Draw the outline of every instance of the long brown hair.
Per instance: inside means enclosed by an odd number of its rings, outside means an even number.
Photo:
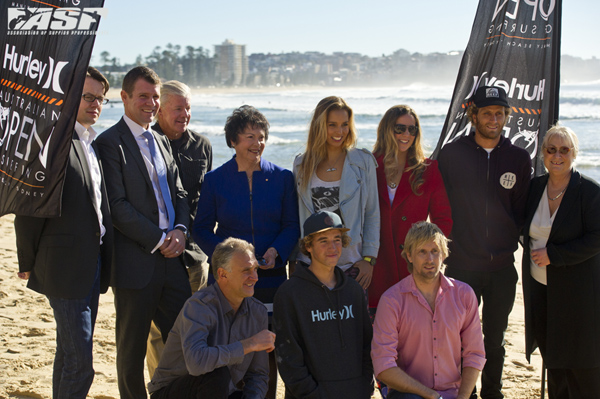
[[[348,105],[341,97],[333,96],[324,98],[320,101],[314,111],[309,129],[306,149],[303,156],[302,163],[299,165],[298,176],[302,190],[306,189],[310,179],[317,167],[327,156],[327,149],[326,145],[327,137],[327,119],[330,111],[337,110],[342,110],[348,112],[348,121],[349,132],[342,144],[343,151],[356,146],[357,136],[352,109]]]
[[[421,195],[418,190],[424,181],[422,176],[425,170],[428,165],[425,161],[424,153],[421,144],[421,129],[419,117],[413,109],[406,105],[395,105],[386,111],[379,124],[377,130],[377,137],[373,152],[376,157],[383,156],[383,163],[386,176],[395,177],[404,172],[399,170],[397,154],[398,154],[398,144],[395,137],[394,127],[398,118],[405,115],[410,115],[414,118],[417,131],[413,143],[407,153],[407,171],[412,171],[409,181],[414,195]]]

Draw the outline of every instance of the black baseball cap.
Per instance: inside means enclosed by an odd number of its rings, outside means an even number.
[[[312,234],[323,232],[332,229],[338,229],[342,231],[348,231],[349,229],[345,228],[339,215],[335,213],[327,211],[319,211],[307,218],[303,225],[304,229],[304,236],[306,237]]]
[[[505,107],[509,107],[507,99],[507,95],[504,89],[497,87],[483,86],[478,88],[474,96],[473,97],[473,101],[476,107],[481,108],[494,105],[497,105]]]

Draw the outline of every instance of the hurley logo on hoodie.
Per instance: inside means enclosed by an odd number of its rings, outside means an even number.
[[[315,322],[333,320],[337,320],[338,316],[340,320],[354,318],[353,311],[352,309],[353,305],[347,306],[346,304],[343,308],[338,311],[330,309],[322,312],[318,310],[311,311],[312,321]]]

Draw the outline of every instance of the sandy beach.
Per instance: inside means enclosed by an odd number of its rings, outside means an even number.
[[[51,398],[52,386],[52,368],[55,345],[55,325],[52,311],[45,296],[36,293],[26,288],[26,282],[17,278],[18,265],[13,223],[14,215],[7,215],[0,218],[0,399],[11,398]],[[531,366],[527,363],[524,353],[524,344],[523,305],[521,283],[519,282],[516,300],[506,337],[506,345],[507,353],[504,372],[504,393],[506,398],[540,398],[541,358],[538,352],[533,355]],[[96,374],[88,398],[101,399],[117,399],[118,395],[115,361],[116,353],[114,325],[115,313],[112,295],[110,291],[100,297],[100,307],[95,331],[94,364]],[[281,381],[279,387],[278,398],[284,398]]]

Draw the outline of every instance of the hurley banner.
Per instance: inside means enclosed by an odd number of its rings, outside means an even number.
[[[451,103],[439,141],[433,155],[435,158],[442,147],[463,135],[468,135],[472,127],[466,111],[477,88],[481,86],[501,87],[506,91],[512,111],[504,129],[504,134],[514,144],[526,149],[530,154],[535,170],[538,174],[544,170],[542,162],[537,155],[544,135],[549,127],[558,120],[561,14],[561,0],[480,0],[470,39],[462,60]]]
[[[3,0],[0,4],[0,100],[0,216],[8,213],[44,217],[60,216],[62,186],[73,132],[87,68],[100,18],[106,11],[103,7],[104,0],[23,0],[15,1]]]

